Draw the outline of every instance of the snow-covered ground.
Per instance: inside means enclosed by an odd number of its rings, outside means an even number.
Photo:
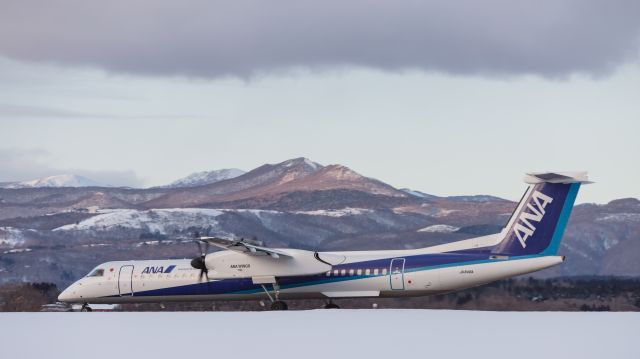
[[[379,310],[324,310],[277,312],[109,313],[0,313],[0,346],[3,358],[196,358],[387,358],[582,358],[637,358],[637,330],[640,326],[640,313],[481,312],[436,310]]]
[[[419,229],[418,232],[443,233],[451,233],[456,231],[460,229],[459,228],[454,226],[442,224],[435,224],[437,225],[433,225],[423,228]]]
[[[24,243],[24,236],[21,230],[11,227],[0,227],[0,246],[7,246],[12,247]]]
[[[16,248],[18,249],[13,249],[2,252],[5,254],[11,254],[18,253],[29,252],[33,250],[29,248]]]
[[[222,210],[193,208],[177,208],[173,209],[154,209],[143,211],[128,209],[101,210],[99,215],[84,220],[76,224],[65,225],[54,229],[54,231],[77,230],[110,230],[117,227],[124,228],[142,229],[165,234],[170,232],[172,228],[185,228],[191,226],[198,226],[202,227],[211,226],[215,226],[218,222],[214,219],[223,213]]]
[[[617,213],[613,214],[605,215],[596,219],[596,221],[622,222],[627,222],[640,221],[640,213]]]
[[[60,226],[53,231],[106,231],[120,228],[145,230],[164,234],[168,234],[177,229],[183,229],[191,227],[216,227],[218,223],[215,218],[225,213],[249,213],[261,219],[266,215],[273,215],[286,214],[288,213],[270,210],[248,209],[216,209],[194,208],[170,208],[166,209],[137,210],[133,209],[103,209],[98,211],[99,214],[76,223]],[[376,214],[374,210],[368,209],[347,207],[342,209],[329,210],[299,211],[290,213],[311,216],[322,216],[338,218],[348,216],[364,216]],[[2,229],[7,227],[0,227],[0,234]]]
[[[315,216],[341,217],[348,216],[354,216],[366,214],[375,212],[371,209],[357,208],[353,208],[347,207],[342,209],[326,210],[302,211],[298,211],[293,213],[299,214]]]

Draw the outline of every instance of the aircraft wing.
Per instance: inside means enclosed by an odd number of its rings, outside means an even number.
[[[198,240],[202,241],[221,248],[247,254],[248,255],[268,255],[273,258],[286,257],[293,257],[284,251],[265,247],[261,245],[262,243],[254,240],[246,239],[235,239],[215,237],[199,237]]]

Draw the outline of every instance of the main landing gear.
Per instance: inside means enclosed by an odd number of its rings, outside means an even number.
[[[279,285],[276,283],[272,283],[273,290],[274,294],[273,298],[263,283],[261,286],[269,298],[271,302],[271,306],[270,309],[274,311],[287,310],[288,308],[286,302],[279,300],[279,296],[280,290]]]
[[[324,309],[340,309],[340,307],[336,304],[331,301],[329,301],[329,302],[325,304]]]
[[[83,312],[92,312],[92,308],[87,304],[89,303],[84,303],[81,308],[80,311]]]
[[[278,300],[271,303],[271,310],[277,311],[278,310],[287,310],[288,308],[287,304],[283,301]]]

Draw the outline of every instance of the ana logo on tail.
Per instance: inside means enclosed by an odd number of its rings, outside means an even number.
[[[514,227],[514,231],[520,242],[523,248],[525,248],[527,239],[533,235],[536,229],[536,228],[531,221],[540,222],[545,214],[545,207],[554,200],[543,193],[536,190],[531,197],[533,199],[527,204],[527,208],[532,212],[527,212],[526,209],[522,211]]]

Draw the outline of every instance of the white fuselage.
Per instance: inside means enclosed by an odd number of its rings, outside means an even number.
[[[189,260],[162,260],[107,262],[97,267],[103,270],[103,276],[85,276],[60,294],[60,300],[69,302],[108,303],[262,299],[277,291],[281,299],[306,298],[386,297],[418,296],[448,292],[536,271],[556,265],[564,261],[562,256],[527,256],[520,258],[497,258],[482,254],[431,253],[428,248],[415,250],[316,253],[302,250],[280,249],[291,254],[290,258],[274,259],[268,256],[252,256],[231,251],[218,252],[207,255],[208,278],[199,279],[200,270],[192,268]]]

